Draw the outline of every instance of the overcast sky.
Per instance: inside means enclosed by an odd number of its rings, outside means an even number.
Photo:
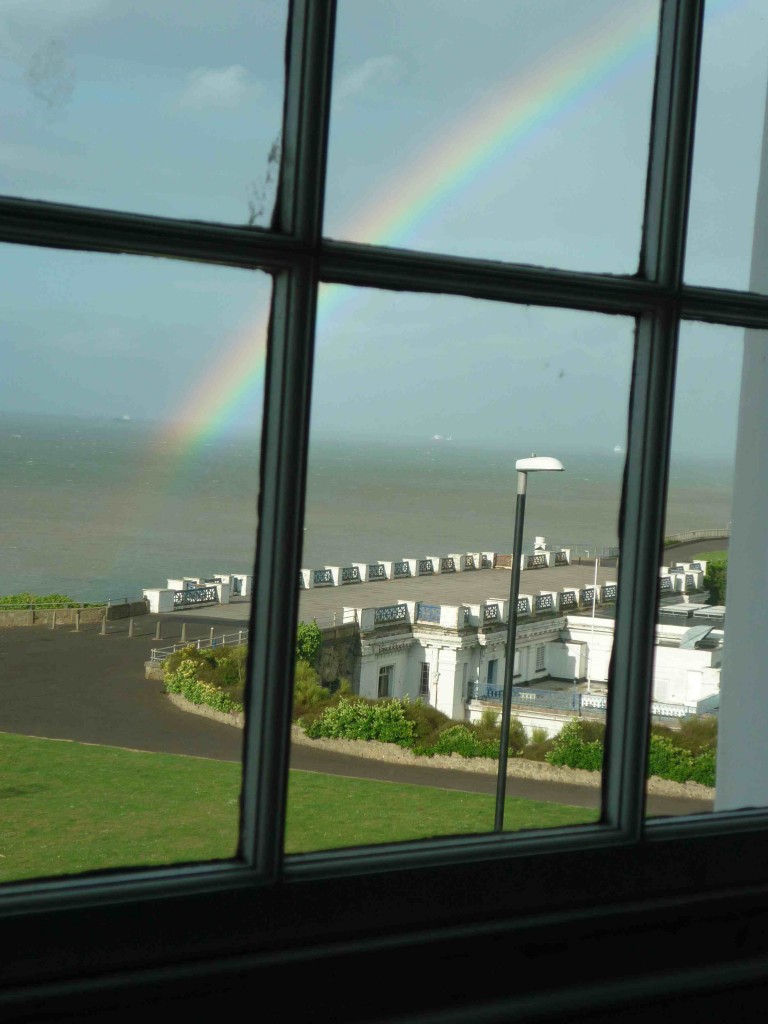
[[[341,0],[339,11],[325,231],[335,237],[592,271],[634,273],[638,260],[653,73],[654,0],[583,0]],[[241,224],[268,221],[275,184],[270,156],[281,122],[285,5],[274,0],[131,0],[0,0],[0,189],[4,194]],[[624,441],[632,349],[632,323],[620,318],[437,297],[325,289],[321,302],[313,423],[316,433],[410,439],[441,434],[462,442],[567,438],[582,447],[611,448]],[[252,335],[257,347],[268,307],[270,285],[264,275],[178,262],[53,251],[1,245],[0,409],[168,419],[196,417],[190,400],[225,362],[233,345]],[[768,67],[768,9],[763,0],[725,0],[708,6],[689,242],[688,278],[693,282],[743,288],[747,283]],[[740,360],[739,331],[687,328],[674,436],[680,450],[733,451]],[[243,357],[243,373],[255,382],[239,417],[256,421],[260,404],[258,361]]]

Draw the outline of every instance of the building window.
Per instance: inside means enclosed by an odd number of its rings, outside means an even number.
[[[384,666],[380,666],[378,676],[378,698],[386,698],[391,696],[392,692],[392,684],[394,673],[394,665],[388,665]]]
[[[419,697],[428,700],[430,693],[429,683],[430,671],[429,663],[423,662],[420,667]]]
[[[545,649],[544,645],[537,645],[536,650],[536,657],[535,668],[537,672],[545,670]]]
[[[492,659],[488,661],[487,672],[487,685],[489,689],[494,687],[496,683],[498,659]]]
[[[445,116],[420,120],[412,34],[400,28],[410,47],[403,59],[376,57],[370,26],[355,35],[356,5],[293,0],[287,8],[285,116],[279,145],[276,122],[264,122],[265,164],[230,181],[225,167],[205,164],[194,184],[170,166],[137,184],[124,168],[94,159],[82,189],[76,160],[88,152],[86,126],[54,142],[56,158],[34,151],[35,177],[6,182],[0,201],[0,240],[20,258],[71,252],[122,265],[126,290],[129,261],[243,273],[271,279],[267,358],[246,306],[234,330],[241,342],[225,370],[234,407],[239,380],[263,379],[263,405],[248,414],[259,427],[258,531],[243,768],[239,839],[233,856],[194,863],[9,886],[11,911],[5,921],[7,986],[73,985],[79,971],[91,979],[280,949],[329,948],[339,938],[369,940],[490,921],[551,921],[560,948],[608,893],[618,907],[674,900],[764,885],[768,821],[759,809],[646,823],[644,802],[659,552],[662,548],[677,349],[681,326],[703,321],[742,330],[768,329],[768,287],[721,260],[719,235],[699,219],[710,187],[707,170],[693,218],[699,271],[685,266],[704,4],[685,0],[604,5],[605,25],[579,21],[583,6],[563,2],[583,64],[571,75],[570,30],[546,12],[535,59],[565,38],[565,53],[549,67],[557,101],[550,103],[548,75],[535,67],[500,87],[474,81],[458,58],[440,81],[447,104],[461,105],[470,92],[506,102],[456,125]],[[313,378],[343,420],[352,397],[367,403],[370,429],[389,443],[398,381],[384,395],[379,378],[355,365],[356,345],[335,349],[340,319],[369,302],[400,319],[375,347],[404,382],[413,350],[427,341],[440,351],[441,330],[457,309],[466,326],[461,353],[450,365],[465,390],[461,422],[486,421],[471,393],[481,376],[486,337],[478,337],[471,308],[504,307],[523,324],[493,335],[522,344],[532,381],[504,374],[506,404],[535,394],[528,425],[576,391],[591,423],[598,421],[579,389],[591,374],[607,401],[615,392],[601,385],[603,364],[616,359],[632,381],[614,413],[627,429],[624,472],[615,477],[622,501],[618,589],[600,822],[542,834],[535,830],[364,849],[354,846],[293,856],[285,848],[291,706],[285,682],[293,677],[306,477],[314,352],[340,372]],[[283,98],[230,53],[192,54],[185,65],[196,69],[156,106],[196,126],[193,156],[177,153],[192,176],[211,131],[237,138],[237,153],[250,152],[249,117],[233,128],[235,104],[269,96],[280,110]],[[602,151],[584,131],[565,132],[575,148],[542,176],[530,169],[557,141],[530,112],[541,109],[577,110],[593,94],[620,116]],[[408,141],[435,124],[441,132],[418,174],[411,174],[353,94],[366,80],[378,85],[369,112],[397,85],[402,99],[386,115]],[[541,313],[541,332],[558,325],[582,357],[605,354],[574,381],[532,351],[523,323]],[[539,5],[506,4],[479,23],[501,42],[498,58],[507,74],[511,42],[527,47],[532,24],[496,23]],[[171,281],[192,324],[206,293],[227,307],[231,286]],[[630,110],[594,82],[608,82],[625,51],[629,71],[642,64]],[[485,48],[454,22],[450,31],[428,11],[421,33],[433,43],[438,32],[468,56]],[[99,335],[98,354],[119,372],[127,347],[120,331],[137,313],[126,308],[112,334]],[[75,76],[64,72],[64,89],[43,73],[30,90],[47,104],[67,101]],[[434,298],[436,313],[423,338],[396,349],[400,324],[421,325],[421,306]],[[183,343],[147,353],[147,375],[184,361]],[[7,400],[23,408],[34,389],[15,386],[16,361],[3,369]],[[716,133],[739,119],[726,96],[708,153],[727,148]],[[469,205],[455,212],[448,185],[466,177],[472,184]],[[59,278],[46,301],[53,317],[70,323]],[[707,3],[707,22],[715,51],[726,19]],[[23,134],[10,142],[12,169],[33,149]],[[378,669],[378,697],[392,695],[394,664]],[[198,392],[188,411],[205,408],[211,378],[201,369]],[[118,114],[130,89],[99,99],[104,112]],[[204,193],[210,183],[228,197],[242,193],[242,211]],[[487,177],[485,161],[506,139],[511,148]],[[62,352],[79,354],[77,333],[61,328]],[[232,497],[201,490],[198,498],[221,510]],[[443,428],[420,419],[417,434],[444,440]],[[511,227],[498,228],[504,202],[515,200]],[[409,202],[383,223],[378,215],[402,196]],[[28,305],[41,302],[34,276],[25,285]],[[584,39],[616,43],[596,58]],[[146,920],[169,944],[146,944]],[[433,216],[433,196],[448,195],[444,216]],[[724,160],[719,169],[729,180],[742,160]],[[274,182],[279,168],[280,188],[262,203],[262,187]],[[94,311],[105,294],[101,276],[92,288]],[[156,182],[173,182],[145,204],[142,199]],[[333,572],[321,566],[317,585],[333,586]],[[418,384],[439,391],[450,373]],[[473,154],[446,144],[475,138]],[[472,485],[465,504],[482,502],[481,486]],[[216,928],[202,934],[197,924],[216,915]],[[35,332],[13,342],[34,351]],[[430,5],[402,4],[400,18]],[[461,887],[462,899],[453,907],[444,895]],[[146,518],[147,505],[136,499],[136,523]],[[163,78],[157,73],[146,86],[153,97]],[[347,191],[353,187],[363,206],[355,212]],[[587,124],[598,126],[604,110],[596,107]],[[528,84],[543,86],[527,107]],[[217,358],[222,339],[214,334],[209,345]],[[607,320],[622,334],[600,335]],[[635,326],[632,352],[621,343]],[[75,380],[74,362],[58,380]],[[153,140],[177,146],[158,129]]]

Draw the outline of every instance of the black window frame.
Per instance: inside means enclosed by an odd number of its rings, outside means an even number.
[[[130,214],[0,197],[0,241],[22,244],[186,259],[268,271],[275,277],[262,443],[255,595],[260,614],[251,624],[251,677],[266,683],[250,692],[240,854],[234,861],[24,882],[0,893],[0,917],[7,950],[0,1001],[7,1019],[79,1006],[126,1007],[150,998],[206,1000],[214,992],[219,1010],[239,984],[261,979],[263,1000],[272,985],[288,1006],[296,1000],[291,973],[301,963],[307,978],[320,978],[330,964],[357,971],[357,980],[383,978],[403,950],[427,950],[445,962],[484,961],[503,943],[524,969],[483,974],[487,1004],[524,1007],[537,998],[570,1007],[574,992],[582,991],[585,1006],[600,1004],[594,950],[617,952],[617,934],[635,958],[623,973],[628,999],[663,974],[678,992],[719,979],[760,977],[766,966],[768,815],[761,810],[645,822],[645,780],[658,566],[662,540],[678,329],[682,319],[768,328],[768,296],[684,284],[683,264],[704,3],[699,0],[662,0],[642,253],[638,275],[589,274],[355,244],[322,238],[322,212],[336,4],[331,0],[291,0],[282,171],[272,231]],[[322,282],[454,295],[634,316],[637,328],[620,532],[621,556],[601,824],[547,833],[488,835],[285,857],[282,851],[290,743],[290,688],[280,684],[292,664],[306,468],[317,287]],[[376,999],[357,1004],[360,1018],[403,1005],[379,986]],[[667,934],[670,909],[681,930],[717,938],[710,949]],[[467,973],[463,990],[455,972],[450,993],[477,997],[477,977]],[[315,1020],[332,1004],[315,991]],[[755,925],[745,937],[733,914]]]

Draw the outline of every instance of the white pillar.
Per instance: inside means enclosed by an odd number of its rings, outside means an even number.
[[[765,615],[765,587],[768,576],[768,373],[768,331],[746,330],[745,334],[733,492],[733,513],[728,555],[727,604],[720,700],[715,811],[764,806],[768,803],[765,780],[768,775],[768,701],[760,681],[764,655]],[[757,198],[750,281],[751,290],[768,293],[768,103],[762,141],[761,167]]]

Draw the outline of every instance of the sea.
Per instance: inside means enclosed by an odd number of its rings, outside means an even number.
[[[144,588],[164,586],[169,578],[253,571],[257,514],[259,447],[255,437],[238,436],[191,441],[161,424],[114,418],[86,418],[4,413],[0,417],[0,595],[24,592],[63,594],[85,602],[139,597]],[[310,445],[302,565],[308,568],[472,551],[510,552],[516,501],[513,446],[428,437],[369,441],[357,437],[313,439]],[[540,535],[549,547],[566,546],[585,556],[616,547],[624,455],[611,444],[600,450],[571,450],[565,444],[556,452],[566,471],[529,477],[524,544],[529,550]],[[723,526],[731,519],[732,464],[690,456],[674,457],[670,477],[666,533]]]

